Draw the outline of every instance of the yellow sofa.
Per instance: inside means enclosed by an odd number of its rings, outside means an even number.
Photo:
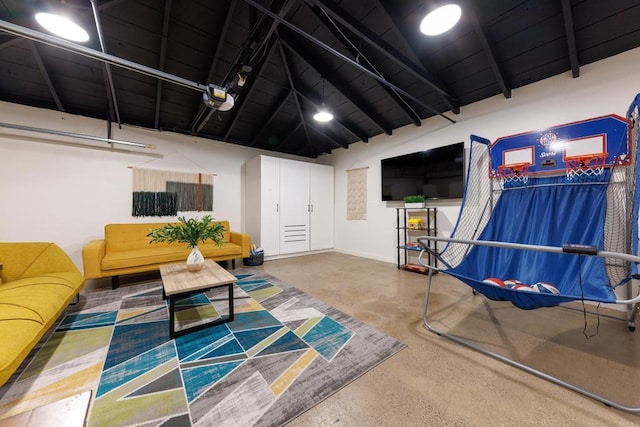
[[[168,223],[136,223],[134,224],[109,224],[105,226],[104,232],[105,238],[91,241],[84,246],[82,250],[84,274],[87,279],[94,279],[108,277],[112,277],[112,286],[115,290],[118,286],[118,277],[122,275],[146,272],[158,270],[161,264],[185,261],[191,250],[183,243],[150,243],[146,235],[153,229],[165,226]],[[220,247],[210,240],[197,246],[205,258],[215,261],[222,261],[231,260],[235,269],[235,259],[249,257],[250,253],[250,239],[248,234],[229,231],[229,221],[218,221],[223,224],[225,231],[223,238],[225,242]]]
[[[0,387],[7,381],[46,332],[55,322],[72,300],[77,297],[85,281],[84,277],[64,251],[53,243],[35,242],[22,242],[0,243]]]

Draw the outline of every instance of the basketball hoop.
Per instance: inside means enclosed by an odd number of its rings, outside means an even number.
[[[528,176],[530,163],[515,163],[517,164],[502,165],[498,166],[497,174],[501,181],[501,185],[504,190],[505,184],[512,183],[516,185],[520,184],[524,185],[528,182],[529,174]]]
[[[606,163],[607,153],[599,153],[595,154],[567,157],[565,158],[566,164],[566,175],[568,180],[573,180],[574,178],[587,177],[595,177],[602,174]]]

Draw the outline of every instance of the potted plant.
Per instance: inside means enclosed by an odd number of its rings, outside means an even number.
[[[407,208],[423,208],[425,200],[423,195],[410,195],[404,197],[404,201],[406,209]]]
[[[224,226],[219,222],[215,222],[213,218],[209,215],[205,215],[200,219],[194,218],[187,220],[183,217],[178,218],[179,223],[173,224],[168,224],[164,227],[153,229],[147,235],[150,243],[175,242],[186,243],[192,250],[187,259],[187,269],[190,271],[199,271],[204,266],[204,258],[198,248],[198,243],[212,240],[215,244],[219,246],[224,242],[223,235],[225,231]]]

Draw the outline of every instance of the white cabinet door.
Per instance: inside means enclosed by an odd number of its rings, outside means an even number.
[[[282,254],[309,251],[309,171],[308,164],[302,162],[280,159],[280,253]]]
[[[261,173],[260,190],[261,194],[260,211],[260,241],[258,242],[264,250],[264,256],[278,255],[280,251],[279,209],[280,187],[279,159],[261,156]]]
[[[310,250],[317,250],[334,248],[334,171],[333,167],[324,165],[309,164],[310,176],[310,222],[311,226],[310,233]]]

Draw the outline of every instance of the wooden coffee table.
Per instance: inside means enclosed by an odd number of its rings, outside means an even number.
[[[170,329],[170,338],[183,335],[187,333],[234,320],[234,315],[233,286],[237,278],[215,262],[210,260],[205,260],[205,264],[201,271],[195,272],[189,272],[186,267],[186,263],[181,263],[161,265],[160,269],[163,285],[163,299],[169,299]],[[215,288],[223,286],[228,286],[229,315],[216,320],[175,331],[175,301],[176,297],[181,297]]]

